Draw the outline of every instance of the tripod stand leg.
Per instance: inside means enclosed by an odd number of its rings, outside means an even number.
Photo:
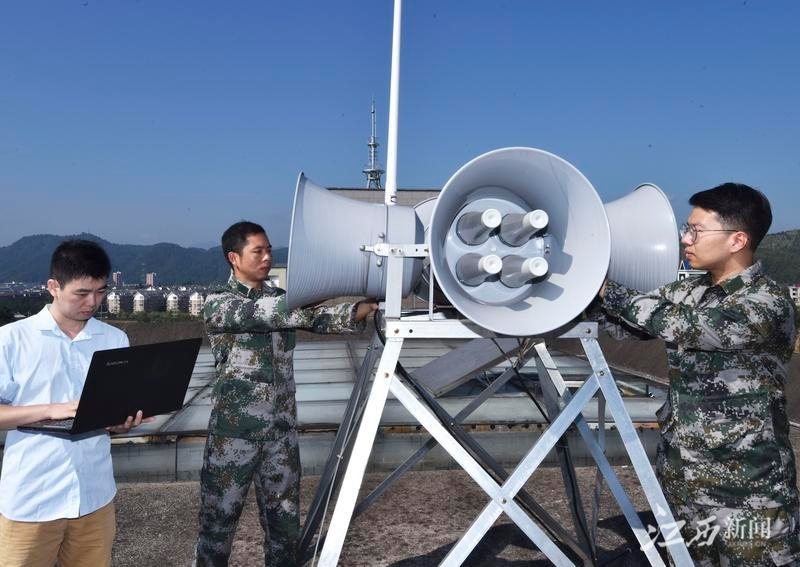
[[[665,497],[630,417],[625,408],[612,374],[603,355],[597,340],[593,338],[580,339],[590,363],[594,370],[609,409],[651,509],[654,513],[662,533],[670,533],[676,524]],[[692,565],[693,563],[684,541],[679,538],[666,547],[668,551],[677,565]],[[646,552],[654,551],[650,537],[643,529],[634,529],[634,533]]]
[[[301,534],[298,556],[302,558],[308,551],[315,533],[324,519],[327,500],[330,494],[335,493],[341,481],[337,474],[340,463],[347,463],[351,446],[351,435],[360,422],[360,411],[363,407],[365,397],[370,381],[371,373],[383,345],[376,333],[372,339],[358,372],[357,378],[349,401],[333,443],[330,454],[323,470],[315,496],[309,508]]]
[[[336,567],[355,505],[388,394],[390,382],[393,377],[403,343],[403,339],[387,339],[377,371],[365,408],[332,517],[330,525],[320,557],[319,565]]]

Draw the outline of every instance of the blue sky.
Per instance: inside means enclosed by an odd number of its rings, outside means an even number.
[[[87,231],[115,243],[213,246],[226,226],[244,218],[264,224],[274,245],[287,245],[295,183],[301,170],[319,186],[364,187],[371,100],[376,100],[380,160],[386,163],[393,2],[389,0],[316,1],[10,0],[0,3],[0,192],[3,198],[0,247],[29,234],[73,234]],[[406,0],[403,5],[397,180],[399,188],[440,188],[460,166],[486,151],[509,146],[530,146],[553,152],[579,168],[606,202],[619,198],[644,181],[657,184],[669,195],[679,222],[688,214],[687,196],[727,180],[759,186],[771,199],[774,210],[773,232],[800,227],[796,187],[800,174],[800,33],[800,4],[794,0],[682,1]]]

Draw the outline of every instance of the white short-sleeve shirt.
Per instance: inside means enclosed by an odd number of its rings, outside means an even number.
[[[22,521],[47,521],[62,518],[76,518],[95,511],[110,502],[116,493],[108,434],[99,434],[77,440],[71,440],[44,434],[26,433],[12,430],[7,433],[0,477],[0,514],[11,520]],[[93,352],[99,350],[128,346],[128,339],[123,331],[93,318],[88,320],[83,330],[73,340],[61,331],[46,305],[37,315],[0,327],[0,404],[25,405],[64,402],[79,399]]]

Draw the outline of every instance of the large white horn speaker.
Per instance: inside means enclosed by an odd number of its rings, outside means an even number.
[[[363,202],[336,195],[315,184],[300,172],[295,195],[290,233],[287,273],[287,303],[291,309],[342,296],[356,296],[384,299],[386,291],[387,259],[364,250],[364,246],[386,243],[395,244],[412,244],[423,242],[423,228],[412,207]],[[404,259],[402,289],[403,298],[410,294],[421,270],[421,259]]]
[[[650,291],[676,279],[679,260],[679,238],[674,214],[668,199],[661,189],[653,184],[646,183],[640,185],[629,194],[604,205],[611,230],[611,255],[608,277],[628,287],[642,291]]]
[[[548,152],[532,148],[515,147],[495,150],[479,156],[460,168],[444,186],[432,211],[428,234],[431,266],[437,282],[452,305],[473,322],[496,333],[518,336],[543,334],[562,327],[580,315],[597,293],[607,273],[611,250],[611,234],[604,206],[590,182],[571,164]]]

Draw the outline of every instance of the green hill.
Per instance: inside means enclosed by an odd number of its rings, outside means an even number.
[[[112,262],[112,270],[122,272],[124,283],[144,283],[146,274],[155,271],[157,284],[164,285],[197,284],[202,285],[226,281],[229,273],[229,267],[225,261],[219,246],[210,249],[188,248],[168,243],[149,245],[132,245],[111,243],[91,234],[85,233],[71,236],[37,235],[24,237],[8,246],[0,248],[0,282],[40,282],[46,279],[52,252],[59,243],[68,238],[81,238],[98,242],[107,250]],[[285,264],[288,253],[286,247],[273,251],[273,264]]]
[[[800,230],[792,230],[767,235],[759,247],[756,256],[761,259],[769,275],[779,283],[791,285],[800,283]]]
[[[84,238],[98,242],[108,251],[112,261],[113,270],[122,272],[124,281],[130,283],[143,283],[147,272],[157,273],[156,281],[162,285],[196,284],[205,285],[226,280],[230,270],[222,255],[220,246],[208,249],[182,247],[174,244],[162,243],[151,245],[132,245],[111,243],[91,234],[85,233],[73,236],[39,235],[27,236],[6,247],[0,247],[0,282],[42,282],[46,277],[52,250],[65,238]],[[800,230],[791,230],[767,235],[760,246],[757,255],[763,261],[768,273],[780,283],[788,285],[800,283]],[[288,248],[278,248],[273,251],[273,265],[286,265]]]

